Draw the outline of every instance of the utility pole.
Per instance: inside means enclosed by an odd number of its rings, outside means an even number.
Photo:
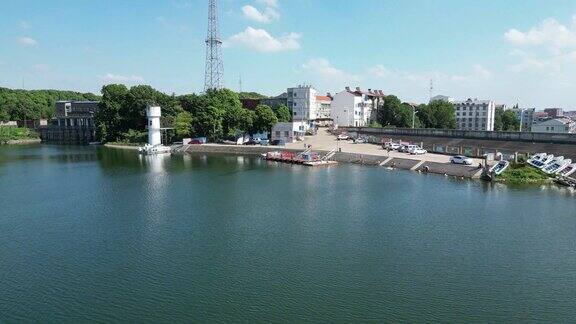
[[[205,91],[212,90],[217,90],[223,88],[223,63],[221,50],[222,44],[219,29],[219,22],[218,15],[217,0],[209,0],[208,30],[206,42],[205,82],[204,89]]]
[[[430,77],[429,93],[429,100],[430,102],[433,96],[434,85],[433,84],[433,79],[431,78]]]
[[[243,92],[242,91],[242,79],[240,74],[239,76],[239,93]]]

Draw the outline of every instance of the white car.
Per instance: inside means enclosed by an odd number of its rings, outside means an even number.
[[[344,134],[340,134],[337,136],[337,140],[348,140],[351,138],[348,135]]]
[[[360,137],[359,137],[355,139],[354,142],[356,144],[362,144],[367,143],[367,139]]]
[[[451,156],[450,161],[451,163],[455,164],[472,165],[473,161],[472,159],[461,155]]]
[[[426,150],[418,146],[412,148],[407,152],[411,154],[416,155],[426,154],[427,152]]]
[[[386,142],[384,145],[384,149],[397,150],[402,146],[398,143],[390,142]]]

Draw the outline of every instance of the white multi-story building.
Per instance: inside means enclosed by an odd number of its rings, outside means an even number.
[[[466,99],[468,100],[454,102],[456,122],[457,129],[462,130],[469,130],[492,131],[494,130],[495,103],[491,100]]]
[[[293,114],[293,121],[304,121],[309,122],[316,119],[317,111],[317,105],[316,98],[318,94],[317,90],[311,86],[307,85],[303,86],[300,86],[287,89],[287,99],[288,107],[292,110]]]
[[[550,119],[537,123],[533,124],[531,128],[532,132],[545,133],[576,133],[576,122],[569,118],[554,118]]]
[[[351,126],[360,127],[369,125],[372,117],[374,117],[379,106],[383,104],[384,94],[381,90],[373,90],[364,91],[357,87],[355,90],[351,90],[347,86],[346,89],[334,95],[331,105],[331,115],[334,124],[340,126]]]
[[[300,139],[302,139],[305,134],[307,123],[299,121],[292,122],[282,122],[276,123],[273,127],[271,131],[271,140],[280,140],[286,143],[292,143]]]

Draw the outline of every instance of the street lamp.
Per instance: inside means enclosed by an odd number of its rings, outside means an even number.
[[[415,127],[415,116],[418,111],[417,111],[415,106],[412,106],[413,110],[412,127],[413,130]]]

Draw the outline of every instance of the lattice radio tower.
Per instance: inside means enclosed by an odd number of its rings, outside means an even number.
[[[217,0],[209,0],[209,5],[208,28],[206,43],[205,81],[204,90],[205,91],[216,89],[217,90],[223,88],[223,63],[221,49],[222,45],[222,41],[220,37],[218,13]]]

